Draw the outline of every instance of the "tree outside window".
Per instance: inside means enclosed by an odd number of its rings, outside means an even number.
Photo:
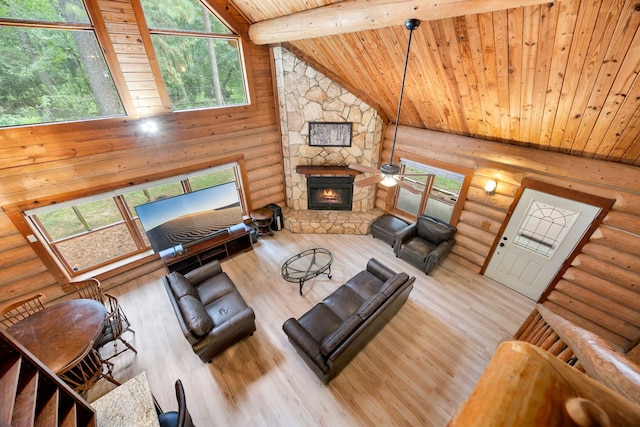
[[[173,110],[184,110],[247,104],[247,95],[244,72],[242,64],[240,38],[232,33],[210,10],[197,0],[142,0],[146,20],[151,32],[154,48],[172,106]]]
[[[124,115],[124,110],[82,0],[13,0],[0,2],[0,55],[7,60],[0,61],[0,126],[9,126],[79,120]]]

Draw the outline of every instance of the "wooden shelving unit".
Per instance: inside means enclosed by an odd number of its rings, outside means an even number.
[[[252,242],[250,232],[250,228],[244,224],[239,224],[229,228],[229,232],[196,243],[191,245],[185,245],[183,254],[170,254],[161,257],[166,267],[169,272],[177,271],[183,274],[214,260],[221,260],[238,253],[247,251],[252,249]]]
[[[0,426],[24,427],[31,426],[95,426],[95,412],[88,403],[6,332],[0,328]]]

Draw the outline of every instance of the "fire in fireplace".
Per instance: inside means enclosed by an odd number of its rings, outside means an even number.
[[[315,176],[311,176],[307,178],[308,210],[352,210],[353,186],[353,177],[337,177]]]

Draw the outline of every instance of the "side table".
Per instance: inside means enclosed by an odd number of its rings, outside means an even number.
[[[273,236],[273,231],[271,231],[270,226],[272,221],[273,211],[266,207],[265,207],[251,211],[250,216],[255,224],[258,228],[258,236]]]

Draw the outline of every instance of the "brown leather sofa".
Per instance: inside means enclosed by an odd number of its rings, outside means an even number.
[[[368,261],[366,269],[358,273],[321,302],[313,307],[299,319],[290,318],[283,325],[283,329],[292,345],[317,376],[326,384],[336,376],[395,314],[407,299],[413,287],[414,277],[410,277],[405,273],[396,273],[373,258]]]
[[[183,275],[177,272],[163,276],[163,282],[183,333],[195,352],[203,362],[210,362],[213,357],[243,338],[252,334],[256,329],[254,312],[245,302],[232,281],[227,274],[223,272],[219,262],[213,261]]]

